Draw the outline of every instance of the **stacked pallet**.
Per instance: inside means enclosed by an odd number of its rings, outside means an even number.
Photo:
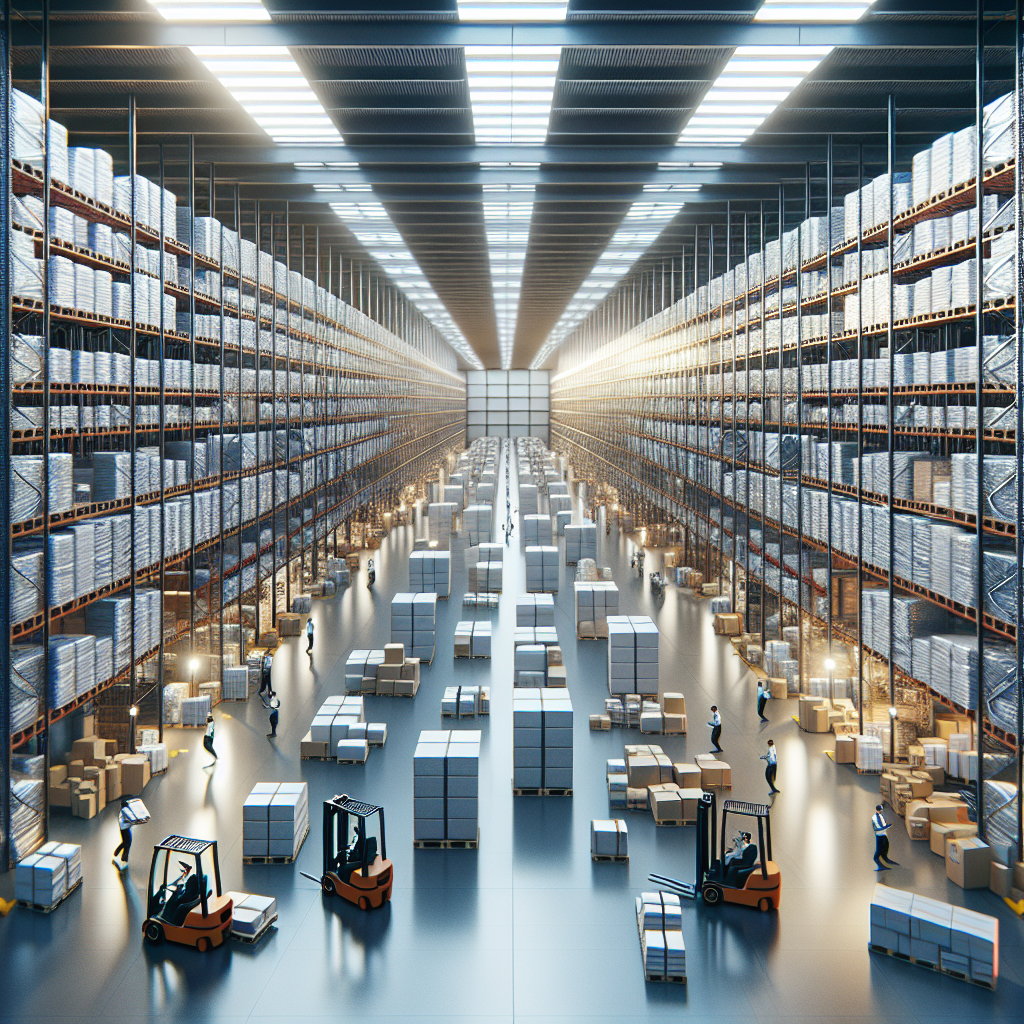
[[[530,592],[557,592],[559,588],[558,548],[554,546],[527,546],[525,550],[526,566],[526,589]]]
[[[468,566],[468,585],[470,592],[479,593],[490,593],[501,594],[503,586],[503,563],[499,561],[481,561]]]
[[[243,847],[242,854],[244,858],[285,858],[292,860],[297,854],[309,830],[308,786],[305,782],[291,783],[256,783],[243,805]]]
[[[392,603],[392,642],[403,644],[413,657],[428,663],[433,661],[436,635],[436,609],[437,595],[433,593],[401,593],[394,596]]]
[[[567,683],[566,671],[562,659],[561,648],[556,644],[532,643],[522,643],[517,641],[514,648],[514,687],[565,687]]]
[[[554,628],[554,600],[553,595],[545,593],[521,595],[516,598],[516,627],[547,627]]]
[[[597,537],[596,524],[586,519],[583,523],[575,525],[569,524],[564,528],[565,546],[565,565],[575,565],[582,559],[596,559]]]
[[[597,638],[607,638],[608,634],[607,620],[609,615],[616,616],[619,612],[619,595],[617,587],[613,582],[598,582],[576,581],[574,585],[576,630],[578,639]]]
[[[525,793],[571,793],[573,756],[573,708],[567,689],[520,688],[513,691],[513,791],[518,795]]]
[[[457,512],[461,511],[464,503],[464,487],[461,481],[457,482],[450,482],[444,485],[443,492],[443,497],[444,503],[454,505]]]
[[[411,552],[409,564],[410,576],[410,591],[417,593],[434,594],[442,598],[448,598],[450,593],[451,565],[451,557],[449,551],[421,550]]]
[[[631,693],[658,696],[658,647],[659,635],[657,627],[648,616],[608,616],[608,690],[612,696]]]
[[[450,686],[445,688],[442,700],[441,713],[443,717],[470,718],[489,714],[489,700],[490,688],[485,686]]]
[[[222,671],[221,688],[222,700],[244,701],[248,699],[249,693],[249,666],[225,666]]]
[[[999,954],[999,919],[917,894],[876,883],[870,906],[870,934],[869,947],[872,951],[901,957],[915,963],[994,989],[998,978]]]
[[[79,884],[82,878],[81,857],[81,846],[48,842],[34,853],[18,861],[15,871],[15,899],[25,904],[47,910],[51,909]]]
[[[550,546],[553,542],[553,533],[551,517],[547,515],[530,514],[523,517],[523,536],[525,544],[532,545]]]
[[[234,891],[230,891],[226,894],[232,901],[232,912],[231,937],[247,943],[256,942],[278,918],[276,898]]]
[[[414,843],[430,846],[459,845],[475,845],[479,837],[478,814],[479,764],[481,732],[468,731],[421,731],[413,756],[414,810]]]
[[[628,834],[627,823],[620,819],[591,819],[591,854],[592,860],[615,860],[628,861]]]
[[[686,982],[686,964],[685,947],[682,931],[682,915],[679,895],[659,891],[656,893],[644,893],[636,899],[637,922],[646,981],[661,981]]]
[[[535,483],[523,482],[521,473],[521,476],[519,487],[519,505],[520,513],[525,517],[536,516],[539,511],[538,496],[538,489]],[[550,517],[542,517],[548,519],[549,529],[550,527]]]
[[[466,508],[463,515],[463,523],[468,535],[470,545],[477,545],[483,542],[490,541],[492,533],[492,508],[490,504],[475,504]]]
[[[488,621],[460,621],[456,627],[454,637],[454,657],[459,658],[490,658],[492,647],[492,624]]]
[[[625,759],[607,759],[606,764],[606,782],[609,800],[609,805],[613,808],[625,808],[627,804],[628,777]]]
[[[420,683],[420,658],[406,658],[404,644],[387,644],[384,649],[352,651],[347,660],[345,670],[345,690],[348,695],[416,696]]]
[[[455,520],[459,509],[458,503],[445,501],[432,503],[428,507],[428,525],[430,541],[442,544],[447,544],[449,538],[453,532]]]

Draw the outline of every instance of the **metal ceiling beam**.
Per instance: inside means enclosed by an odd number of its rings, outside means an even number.
[[[782,24],[767,22],[702,22],[669,20],[526,23],[427,22],[412,20],[322,22],[273,22],[253,24],[228,23],[92,20],[85,16],[80,20],[70,18],[51,21],[50,38],[53,48],[112,47],[167,47],[192,45],[322,47],[341,49],[363,47],[456,47],[512,44],[526,46],[733,48],[748,45],[807,45],[867,48],[930,49],[974,47],[976,34],[973,22],[873,21],[844,24]],[[38,46],[38,34],[32,22],[15,24],[12,32],[14,47]],[[986,38],[988,46],[1013,46],[1013,24],[994,23]]]

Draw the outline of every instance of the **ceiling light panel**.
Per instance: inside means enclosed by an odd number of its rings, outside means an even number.
[[[259,0],[183,0],[150,0],[151,4],[168,20],[181,21],[271,21],[270,15]]]
[[[833,23],[857,21],[872,5],[873,0],[805,0],[766,0],[755,16],[755,21],[780,21]]]
[[[458,12],[461,21],[536,22],[541,21],[565,21],[568,0],[458,0]]]
[[[484,200],[483,207],[489,258],[493,297],[502,370],[511,368],[521,289],[533,204],[528,202],[499,202]]]

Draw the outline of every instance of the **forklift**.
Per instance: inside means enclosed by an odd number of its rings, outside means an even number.
[[[772,858],[769,805],[727,799],[724,803],[721,828],[721,858],[716,844],[717,803],[715,793],[703,793],[697,807],[696,879],[693,884],[654,874],[649,876],[651,881],[688,898],[695,899],[699,892],[706,905],[713,906],[723,902],[755,907],[763,911],[778,909],[781,901],[781,871]],[[733,856],[726,856],[727,821],[730,814],[754,818],[757,822],[757,844],[750,842]]]
[[[339,896],[362,909],[379,908],[391,899],[393,879],[393,864],[386,856],[384,808],[361,802],[343,794],[324,801],[323,836],[323,875],[318,879],[302,871],[303,876],[319,883],[325,893]]]
[[[144,938],[157,946],[166,940],[194,947],[202,953],[223,944],[232,926],[233,900],[222,893],[217,842],[171,835],[154,848],[149,881],[147,916],[143,926]]]

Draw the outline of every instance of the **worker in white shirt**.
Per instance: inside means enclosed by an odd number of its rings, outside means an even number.
[[[313,648],[314,628],[313,622],[311,618],[307,618],[306,631],[308,644],[307,649],[307,653],[311,653]]]
[[[892,824],[885,822],[882,805],[878,804],[872,819],[872,825],[875,837],[875,848],[874,859],[876,866],[875,871],[887,870],[898,862],[889,860],[889,839],[886,833]]]
[[[208,714],[206,728],[203,743],[204,749],[213,756],[214,761],[204,767],[212,767],[217,762],[218,757],[214,748],[214,742],[215,726],[213,714]]]
[[[132,841],[132,827],[136,822],[135,816],[131,812],[128,805],[131,798],[122,796],[118,822],[121,838],[121,842],[115,850],[113,857],[113,863],[121,872],[128,869],[128,859]]]
[[[768,739],[768,752],[760,757],[762,760],[766,760],[765,778],[768,783],[770,792],[773,795],[780,792],[775,785],[775,780],[777,772],[777,749],[772,739]]]
[[[714,746],[713,753],[722,752],[723,748],[721,747],[719,742],[721,734],[722,726],[720,713],[715,705],[711,705],[712,718],[708,723],[712,730],[711,735],[711,741]]]
[[[771,692],[767,682],[763,680],[759,680],[757,690],[757,712],[759,717],[762,722],[768,722],[768,718],[763,714],[767,701],[771,696]]]

